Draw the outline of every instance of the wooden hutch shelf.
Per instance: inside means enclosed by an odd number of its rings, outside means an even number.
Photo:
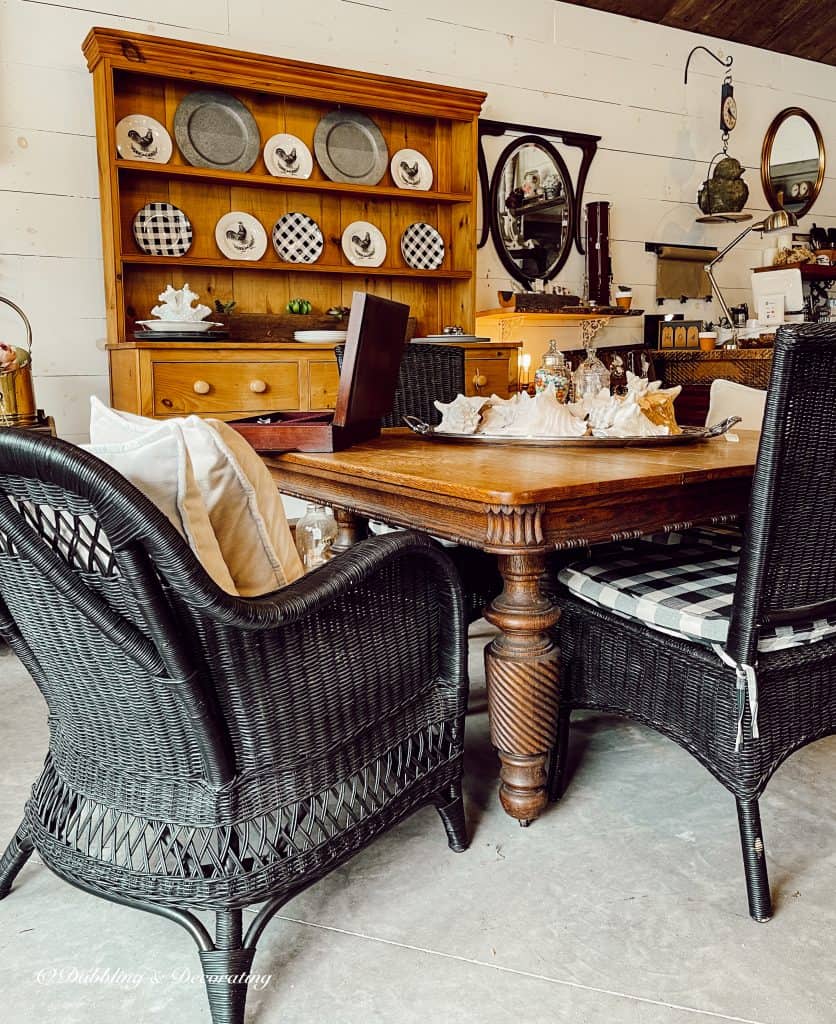
[[[349,305],[357,288],[409,304],[418,337],[437,333],[447,324],[475,325],[477,128],[485,93],[311,64],[178,40],[94,27],[82,46],[94,80],[112,400],[116,407],[154,417],[189,412],[224,417],[278,410],[331,408],[336,397],[338,371],[331,346],[318,349],[292,342],[292,327],[283,325],[262,348],[264,330],[223,344],[178,346],[163,341],[133,342],[136,321],[146,319],[166,285],[188,283],[206,304],[235,302],[236,313],[261,314],[262,321],[283,312],[290,298],[306,297],[320,317],[332,306]],[[190,166],[175,143],[174,116],[184,97],[201,88],[228,92],[250,109],[263,143],[277,132],[297,135],[315,155],[314,134],[319,121],[338,107],[359,109],[379,126],[390,156],[403,147],[421,151],[433,168],[433,191],[398,189],[387,171],[377,186],[330,181],[315,160],[310,179],[286,179],[269,175],[261,153],[249,172]],[[274,223],[286,212],[306,213],[320,226],[326,244],[319,261],[311,264],[282,263],[271,247],[259,261],[229,260],[222,255],[215,242],[215,225],[224,214],[243,211],[259,220],[270,238]],[[149,202],[169,202],[184,211],[194,229],[190,250],[182,257],[148,255],[135,243],[132,226],[135,214]],[[116,148],[116,124],[128,114],[145,114],[164,125],[175,146],[168,164],[121,159]],[[339,243],[345,226],[360,219],[378,226],[387,241],[387,256],[379,268],[356,267],[347,262]],[[439,270],[414,270],[401,258],[401,233],[417,220],[433,225],[445,240],[445,258]]]
[[[193,267],[224,271],[261,271],[285,273],[337,274],[375,279],[385,277],[402,277],[427,280],[470,280],[471,272],[467,270],[416,271],[408,267],[385,267],[369,268],[350,265],[302,264],[284,263],[276,259],[259,261],[240,262],[230,266],[231,261],[223,258],[211,259],[187,256],[179,257],[156,256],[141,254],[123,254],[121,260],[123,265],[133,266],[182,267]]]
[[[282,178],[268,174],[220,171],[187,165],[144,163],[136,161],[117,159],[114,165],[117,172],[159,175],[170,178],[195,179],[246,187],[274,188],[289,192],[321,192],[339,195],[404,199],[406,190],[390,186],[370,186],[319,180]],[[417,202],[451,204],[471,202],[472,196],[467,193],[412,190],[406,193],[410,200]]]

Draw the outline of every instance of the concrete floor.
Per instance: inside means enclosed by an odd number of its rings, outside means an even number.
[[[836,737],[800,751],[777,773],[762,803],[776,915],[770,924],[756,926],[747,915],[733,800],[698,764],[676,746],[648,731],[609,717],[581,717],[573,731],[574,776],[565,800],[524,831],[498,810],[496,767],[487,734],[481,654],[484,636],[473,641],[473,711],[468,720],[467,796],[473,845],[463,856],[449,853],[434,809],[423,810],[286,907],[264,935],[253,970],[271,978],[250,995],[248,1023],[305,1024],[570,1022],[574,1024],[693,1024],[729,1021],[763,1024],[830,1024],[836,1017],[836,826],[832,815]],[[0,1019],[18,1024],[175,1021],[179,1024],[209,1024],[201,979],[171,975],[197,969],[197,955],[185,932],[163,920],[96,900],[60,882],[33,858],[0,908]],[[0,837],[11,835],[45,747],[44,707],[34,686],[14,658],[0,659],[0,696],[5,713],[0,728]],[[72,978],[96,967],[136,977],[87,984]]]

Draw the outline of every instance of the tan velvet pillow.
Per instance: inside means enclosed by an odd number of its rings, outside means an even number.
[[[114,439],[140,435],[163,426],[175,427],[181,431],[199,489],[220,550],[238,593],[245,597],[259,596],[285,586],[302,575],[303,568],[290,532],[281,498],[263,462],[243,438],[223,422],[203,420],[196,416],[160,421],[112,410],[93,397],[91,403],[91,440]]]

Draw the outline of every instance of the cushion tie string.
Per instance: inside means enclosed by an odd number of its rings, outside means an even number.
[[[747,693],[750,707],[753,738],[759,738],[758,719],[758,689],[756,671],[753,666],[735,662],[721,646],[712,643],[712,649],[724,663],[735,670],[736,678],[737,704],[737,732],[735,746],[736,753],[743,747],[743,720],[745,709]]]

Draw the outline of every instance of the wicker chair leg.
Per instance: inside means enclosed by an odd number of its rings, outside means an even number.
[[[558,718],[556,739],[550,760],[547,787],[550,801],[555,802],[560,801],[565,788],[571,713],[571,709],[560,708]]]
[[[456,852],[464,852],[469,845],[460,780],[436,794],[434,802],[440,816],[446,832],[450,849]]]
[[[22,823],[0,859],[0,899],[4,898],[9,894],[15,878],[33,852],[33,844],[29,838],[26,826]]]
[[[242,910],[229,911],[218,911],[216,919],[215,949],[199,951],[213,1024],[243,1024],[250,972],[255,952],[255,947],[244,948],[242,936]]]
[[[766,922],[772,917],[772,907],[759,809],[758,800],[746,800],[736,799],[750,916],[757,922]]]

